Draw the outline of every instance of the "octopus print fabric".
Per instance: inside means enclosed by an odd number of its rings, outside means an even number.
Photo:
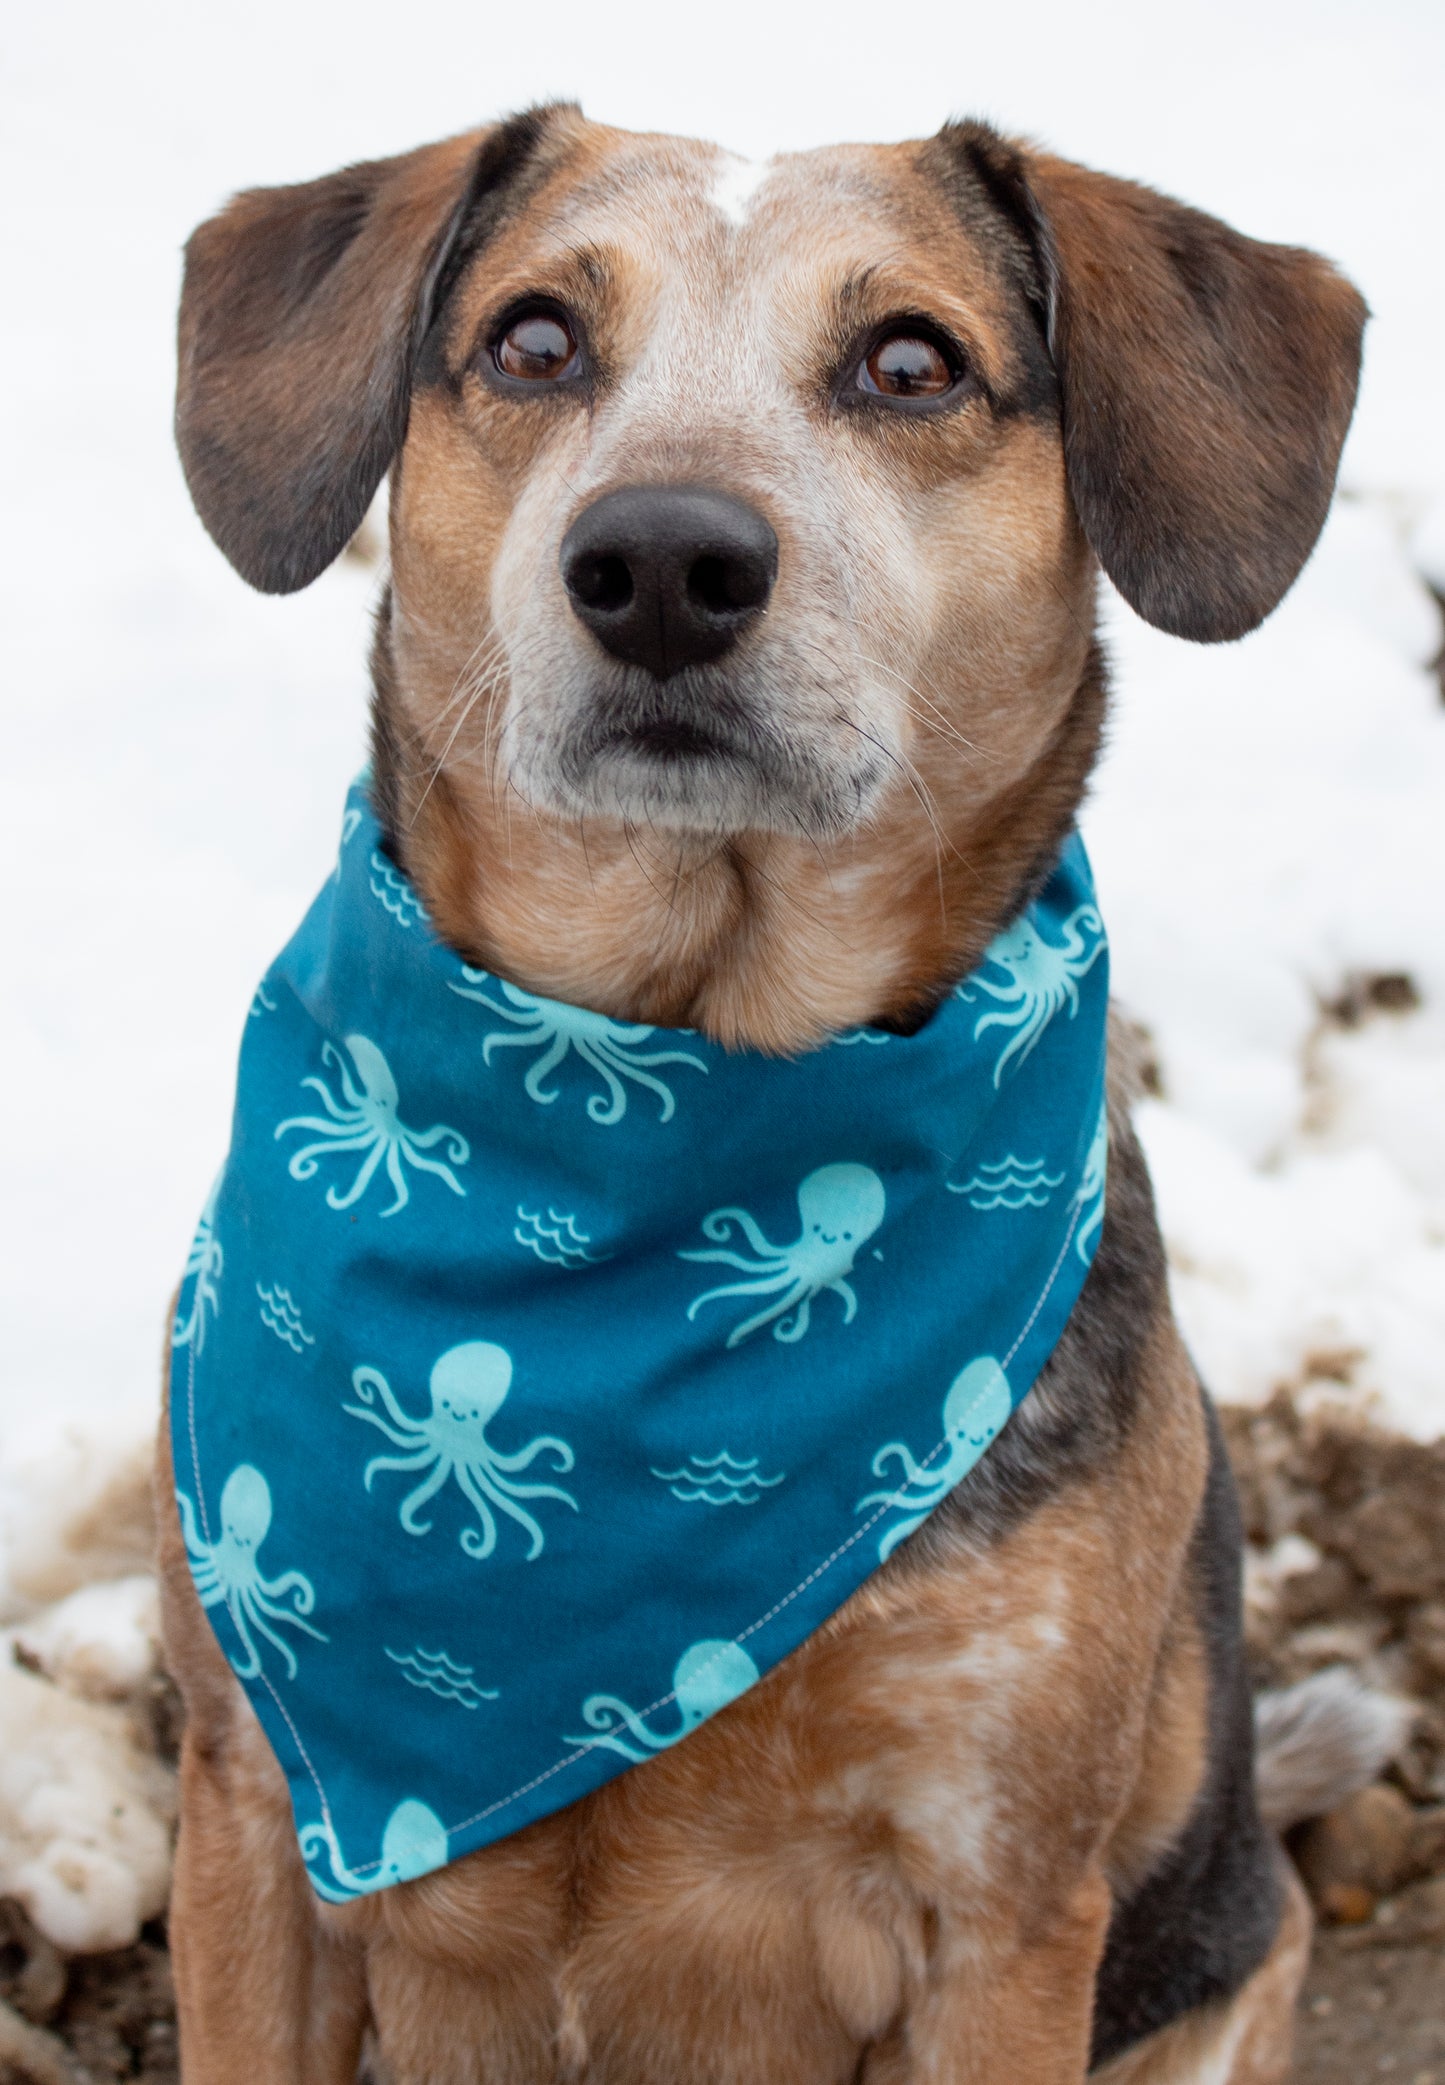
[[[199,1598],[289,1777],[300,1845],[318,1894],[334,1902],[411,1879],[522,1827],[676,1744],[758,1681],[889,1559],[985,1453],[1049,1357],[1083,1284],[1101,1230],[1107,1150],[1102,1091],[1108,956],[1087,862],[1074,836],[1041,894],[914,1036],[856,1029],[795,1060],[775,1060],[551,1001],[468,965],[440,943],[357,787],[347,802],[336,871],[256,993],[245,1022],[231,1150],[190,1249],[173,1333],[171,1406],[180,1518]]]

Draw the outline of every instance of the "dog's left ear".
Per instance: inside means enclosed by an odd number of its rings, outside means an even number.
[[[204,524],[242,576],[264,592],[289,592],[308,585],[348,543],[405,436],[415,359],[460,265],[488,233],[536,157],[561,107],[529,111],[504,123],[390,159],[357,165],[314,182],[242,193],[188,241],[180,311],[176,437],[189,488]]]
[[[935,143],[971,172],[1032,248],[1042,318],[1060,383],[1064,450],[1069,487],[1085,533],[1109,576],[1141,617],[1172,634],[1203,641],[1237,638],[1258,625],[1293,583],[1323,527],[1357,388],[1366,305],[1350,283],[1313,252],[1258,242],[1153,191],[1014,144],[980,123],[949,125]]]

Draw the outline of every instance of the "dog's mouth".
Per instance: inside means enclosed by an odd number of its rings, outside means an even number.
[[[740,757],[739,749],[717,732],[697,722],[678,717],[658,717],[611,731],[596,748],[599,755],[612,751],[638,754],[664,763],[691,759]]]
[[[869,733],[841,728],[842,704],[813,704],[822,714],[804,715],[795,686],[752,688],[714,673],[697,670],[660,682],[633,672],[542,701],[518,689],[508,767],[519,791],[540,807],[565,816],[608,819],[715,836],[757,829],[817,839],[840,837],[857,828],[871,812],[889,771],[886,751]]]

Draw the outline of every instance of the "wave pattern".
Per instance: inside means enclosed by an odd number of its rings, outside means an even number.
[[[757,1502],[763,1490],[775,1488],[783,1482],[786,1472],[767,1478],[758,1474],[759,1457],[739,1462],[724,1451],[713,1457],[692,1456],[685,1465],[671,1472],[653,1469],[650,1474],[666,1484],[674,1497],[685,1502],[701,1502],[716,1506],[731,1504],[750,1505]]]
[[[396,919],[401,927],[409,929],[421,915],[422,907],[413,889],[379,850],[374,850],[370,858],[370,889],[388,913]]]
[[[260,1313],[263,1323],[295,1353],[300,1354],[304,1347],[315,1345],[315,1337],[305,1330],[298,1307],[289,1291],[279,1283],[268,1289],[258,1282],[256,1287],[261,1306]]]
[[[548,1208],[544,1217],[541,1211],[530,1212],[519,1203],[513,1235],[517,1242],[532,1251],[545,1263],[571,1268],[598,1263],[609,1255],[594,1255],[588,1249],[592,1241],[589,1234],[582,1232],[571,1215]]]
[[[500,1690],[485,1690],[475,1684],[474,1668],[458,1664],[441,1651],[428,1652],[419,1646],[410,1653],[401,1654],[387,1648],[384,1653],[400,1670],[409,1684],[432,1692],[442,1698],[455,1701],[468,1710],[476,1710],[484,1700],[497,1700]]]
[[[962,1183],[947,1182],[950,1192],[966,1195],[972,1208],[983,1211],[999,1208],[1044,1207],[1065,1176],[1048,1173],[1046,1160],[1024,1161],[1010,1155],[999,1162],[981,1164],[972,1178]]]

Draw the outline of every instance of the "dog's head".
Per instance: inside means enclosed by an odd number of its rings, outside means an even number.
[[[1356,386],[1363,307],[1351,287],[1313,254],[1257,243],[1160,196],[956,124],[922,145],[835,148],[748,166],[705,144],[607,131],[564,106],[303,186],[244,194],[190,241],[182,309],[178,434],[200,515],[245,578],[268,591],[304,587],[342,550],[390,468],[392,587],[378,640],[378,795],[397,845],[450,939],[534,987],[649,1019],[695,1019],[720,1034],[787,1048],[838,1022],[908,1015],[969,962],[1059,845],[1097,749],[1102,683],[1092,640],[1095,560],[1148,621],[1195,640],[1238,637],[1275,607],[1322,526]]]

